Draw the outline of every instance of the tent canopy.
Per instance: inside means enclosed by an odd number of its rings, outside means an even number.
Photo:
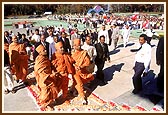
[[[97,6],[99,5],[95,6],[93,9],[89,9],[88,12],[89,13],[96,13],[101,14],[99,13],[104,13],[103,7],[102,9],[101,6]]]

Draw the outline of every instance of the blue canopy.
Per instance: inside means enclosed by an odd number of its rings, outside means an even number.
[[[88,13],[95,12],[93,13],[98,13],[98,14],[102,12],[104,13],[104,10],[100,7],[102,6],[96,6],[92,9],[89,9]]]

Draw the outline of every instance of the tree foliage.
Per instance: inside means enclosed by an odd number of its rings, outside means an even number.
[[[40,15],[47,11],[51,11],[55,14],[65,14],[69,13],[73,14],[75,13],[79,13],[84,14],[82,13],[87,13],[87,11],[91,8],[92,8],[97,4],[4,4],[4,14],[5,16],[14,15],[33,15],[34,13],[35,12]],[[117,12],[163,12],[164,8],[164,5],[162,4],[110,4],[110,11],[114,13]],[[107,9],[107,4],[99,4],[103,9]]]

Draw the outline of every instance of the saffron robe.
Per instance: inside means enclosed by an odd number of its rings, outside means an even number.
[[[9,53],[10,63],[12,66],[12,74],[13,72],[16,76],[16,80],[22,79],[20,80],[24,81],[26,80],[26,78],[28,71],[28,58],[29,58],[26,52],[26,50],[24,44],[21,44],[15,43],[14,42],[10,44],[9,47]]]
[[[60,80],[64,82],[62,82],[62,86],[60,87],[61,89],[58,90],[61,90],[62,89],[63,93],[63,98],[66,98],[67,97],[68,89],[68,85],[69,81],[68,74],[74,74],[75,70],[75,68],[73,66],[74,61],[71,56],[66,53],[62,54],[55,52],[52,56],[52,66],[55,72],[57,72],[62,80]]]
[[[89,82],[94,79],[93,73],[92,75],[88,70],[87,72],[87,68],[90,64],[90,58],[88,54],[87,55],[87,51],[82,50],[80,51],[74,52],[72,53],[72,57],[75,61],[75,66],[80,67],[80,70],[76,70],[74,77],[74,78],[76,82],[77,83],[73,82],[75,83],[73,84],[77,90],[79,94],[80,97],[83,98],[84,98],[85,94],[84,93],[83,84],[85,84]]]
[[[36,78],[37,83],[40,89],[40,94],[39,99],[41,106],[44,106],[45,107],[51,103],[56,99],[58,94],[58,90],[57,85],[61,85],[56,83],[58,82],[55,82],[60,80],[59,77],[55,77],[57,76],[53,73],[52,72],[51,68],[51,64],[47,56],[39,55],[38,55],[35,61],[34,70]]]

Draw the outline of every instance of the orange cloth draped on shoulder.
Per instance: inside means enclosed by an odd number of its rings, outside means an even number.
[[[55,52],[52,56],[52,60],[53,59],[51,63],[52,63],[52,68],[53,66],[54,71],[58,72],[58,76],[59,75],[63,82],[62,81],[62,86],[59,88],[61,88],[60,91],[62,88],[63,94],[63,98],[66,98],[67,97],[68,89],[68,85],[69,81],[68,74],[74,74],[75,70],[73,66],[74,61],[70,55],[66,53],[62,54],[56,52],[56,54]]]
[[[40,94],[39,99],[41,106],[45,107],[47,106],[57,98],[58,92],[56,85],[56,84],[59,85],[61,84],[57,84],[56,80],[57,81],[61,80],[57,77],[56,77],[54,73],[52,75],[51,64],[48,58],[46,57],[48,56],[38,55],[35,61],[34,70],[36,78],[37,83],[40,89]]]
[[[9,53],[9,44],[8,43],[4,43],[4,50],[8,51],[6,52]]]
[[[79,94],[79,96],[84,97],[83,84],[87,83],[92,80],[94,79],[94,78],[93,74],[89,73],[86,68],[86,67],[90,65],[90,60],[89,56],[86,51],[82,50],[81,51],[77,51],[72,53],[72,57],[75,61],[75,66],[80,67],[80,70],[76,70],[74,77],[74,78],[76,82],[77,83],[73,84],[77,90]]]
[[[14,42],[10,44],[9,47],[9,53],[10,63],[12,66],[12,71],[16,76],[16,80],[22,79],[20,80],[24,81],[26,80],[26,78],[28,71],[28,56],[26,52],[26,50],[24,44],[21,44],[15,43]]]

